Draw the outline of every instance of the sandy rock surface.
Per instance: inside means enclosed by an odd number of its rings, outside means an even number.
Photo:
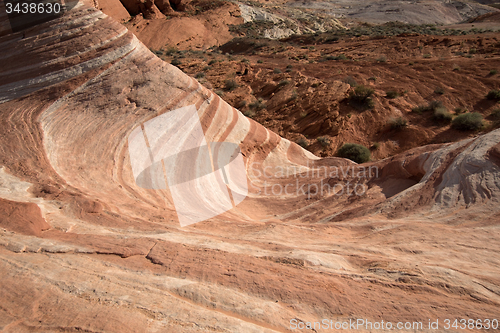
[[[420,147],[391,158],[362,165],[338,158],[320,159],[241,114],[195,80],[155,56],[130,31],[89,4],[79,4],[65,16],[27,31],[0,36],[0,126],[0,211],[0,328],[6,332],[35,332],[76,331],[105,332],[288,332],[292,318],[306,322],[319,320],[422,321],[461,318],[498,319],[500,303],[499,211],[500,175],[500,130],[456,143]],[[157,116],[188,105],[195,105],[207,142],[225,141],[238,144],[245,159],[249,188],[248,197],[234,209],[205,221],[181,229],[169,190],[147,190],[136,185],[130,163],[127,138],[134,129]],[[355,183],[365,190],[357,195],[347,192]],[[323,191],[325,184],[337,190]],[[332,331],[320,328],[316,332]]]

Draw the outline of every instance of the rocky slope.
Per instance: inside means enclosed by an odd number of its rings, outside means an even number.
[[[496,319],[500,303],[499,256],[500,130],[452,144],[441,144],[417,148],[392,158],[361,165],[339,158],[320,159],[248,118],[192,78],[156,57],[127,29],[89,4],[81,3],[63,17],[23,32],[8,34],[6,29],[0,39],[0,101],[1,105],[0,162],[0,279],[0,327],[6,332],[96,331],[100,332],[287,332],[292,319],[304,321],[364,319],[372,321],[423,321],[450,318]],[[169,190],[149,190],[136,186],[128,153],[128,137],[135,128],[158,116],[187,105],[196,105],[207,142],[225,141],[238,144],[244,157],[250,190],[247,198],[232,211],[181,229]]]

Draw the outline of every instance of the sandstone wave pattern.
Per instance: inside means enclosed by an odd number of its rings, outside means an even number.
[[[11,332],[291,332],[291,321],[350,320],[424,322],[455,318],[498,319],[500,304],[500,209],[500,130],[455,143],[425,146],[385,160],[358,165],[342,158],[320,159],[241,114],[208,89],[173,66],[160,60],[123,26],[87,3],[80,3],[63,17],[15,34],[3,24],[0,33],[0,265],[0,330]],[[148,189],[137,185],[129,152],[129,136],[148,121],[185,107],[195,107],[206,142],[223,142],[238,145],[246,171],[248,191],[244,200],[227,212],[181,228],[170,188]],[[316,332],[333,331],[317,327]]]

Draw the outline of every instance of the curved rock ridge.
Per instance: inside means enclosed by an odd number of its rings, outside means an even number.
[[[0,218],[0,327],[3,331],[182,332],[292,332],[294,322],[367,320],[372,321],[423,321],[451,318],[496,318],[500,304],[499,212],[500,174],[500,130],[457,143],[421,147],[381,161],[359,164],[340,158],[319,159],[296,144],[282,138],[242,114],[179,69],[160,60],[121,25],[86,3],[81,3],[64,16],[29,30],[0,36],[0,125],[0,208],[9,218]],[[222,203],[221,193],[230,195],[231,209],[195,224],[181,227],[175,186],[191,180],[189,190],[180,194],[185,202],[211,209]],[[135,171],[134,136],[143,133],[142,150],[160,176],[164,176],[169,186],[151,186],[158,183]],[[186,125],[184,115],[196,117],[202,132]],[[236,160],[242,162],[246,184],[240,182],[240,168],[227,167]],[[229,143],[231,159],[216,155],[225,149],[217,143]],[[181,164],[171,170],[166,159],[176,155]],[[183,139],[169,141],[171,132]],[[209,182],[200,178],[217,173]],[[157,128],[153,119],[164,119]],[[317,332],[333,331],[322,326]]]

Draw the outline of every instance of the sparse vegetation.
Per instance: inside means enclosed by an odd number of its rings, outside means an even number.
[[[458,116],[452,121],[452,127],[458,130],[465,131],[471,131],[480,129],[483,125],[483,118],[481,114],[476,112],[472,112],[474,113],[465,113]]]
[[[177,66],[181,65],[182,63],[179,59],[175,58],[171,61],[171,63],[172,65]]]
[[[265,108],[266,108],[266,106],[263,102],[263,100],[262,98],[258,98],[258,99],[248,105],[250,109],[257,111],[259,111]]]
[[[231,91],[237,88],[238,86],[238,85],[235,80],[232,79],[228,79],[224,81],[224,89],[227,91]]]
[[[381,56],[375,60],[378,62],[385,63],[387,60],[385,56]]]
[[[500,90],[492,90],[487,94],[486,98],[492,100],[500,100]]]
[[[380,148],[380,143],[378,142],[376,142],[372,144],[371,148],[374,150],[376,150]]]
[[[331,143],[329,139],[329,138],[322,136],[320,137],[318,137],[317,140],[321,145],[321,146],[325,148],[328,147]]]
[[[297,144],[303,148],[306,149],[309,145],[309,143],[307,139],[303,137],[301,137],[301,138],[297,140]]]
[[[277,74],[281,74],[282,73],[281,69],[277,68],[274,68],[273,73]]]
[[[349,98],[350,102],[356,106],[363,108],[372,108],[374,107],[374,103],[371,97],[373,95],[374,91],[374,90],[368,87],[361,85],[359,85],[355,87],[354,91],[351,92]]]
[[[391,118],[389,121],[390,128],[393,130],[401,130],[407,127],[408,123],[406,119],[402,117],[399,117],[395,118]]]
[[[496,108],[498,109],[493,110],[491,114],[492,118],[495,120],[500,120],[500,108]]]
[[[433,115],[433,119],[437,121],[445,122],[449,122],[451,121],[453,117],[451,113],[444,107],[439,107],[437,108],[436,108]]]
[[[493,76],[494,75],[495,75],[499,72],[497,70],[493,69],[491,71],[490,69],[489,75]]]
[[[426,105],[421,105],[416,107],[412,109],[412,112],[414,112],[418,114],[420,114],[424,112],[434,111],[438,108],[443,107],[443,105],[441,101],[433,101]]]
[[[355,79],[351,76],[347,76],[343,81],[343,82],[348,84],[352,87],[356,87],[358,84]]]
[[[207,75],[203,72],[200,72],[196,74],[195,78],[197,79],[201,79],[205,77]]]
[[[434,91],[435,94],[442,95],[446,92],[445,91],[443,87],[437,87]]]
[[[366,147],[362,145],[353,143],[345,143],[337,152],[337,156],[349,159],[357,163],[364,163],[369,161],[371,155],[370,150]]]
[[[290,84],[290,81],[288,80],[283,80],[279,82],[278,85],[280,87],[286,86],[286,85]]]
[[[344,54],[340,54],[338,55],[330,55],[323,57],[327,60],[348,60],[349,58]]]
[[[391,90],[386,92],[386,97],[390,99],[393,99],[399,97],[400,95],[397,91]]]

